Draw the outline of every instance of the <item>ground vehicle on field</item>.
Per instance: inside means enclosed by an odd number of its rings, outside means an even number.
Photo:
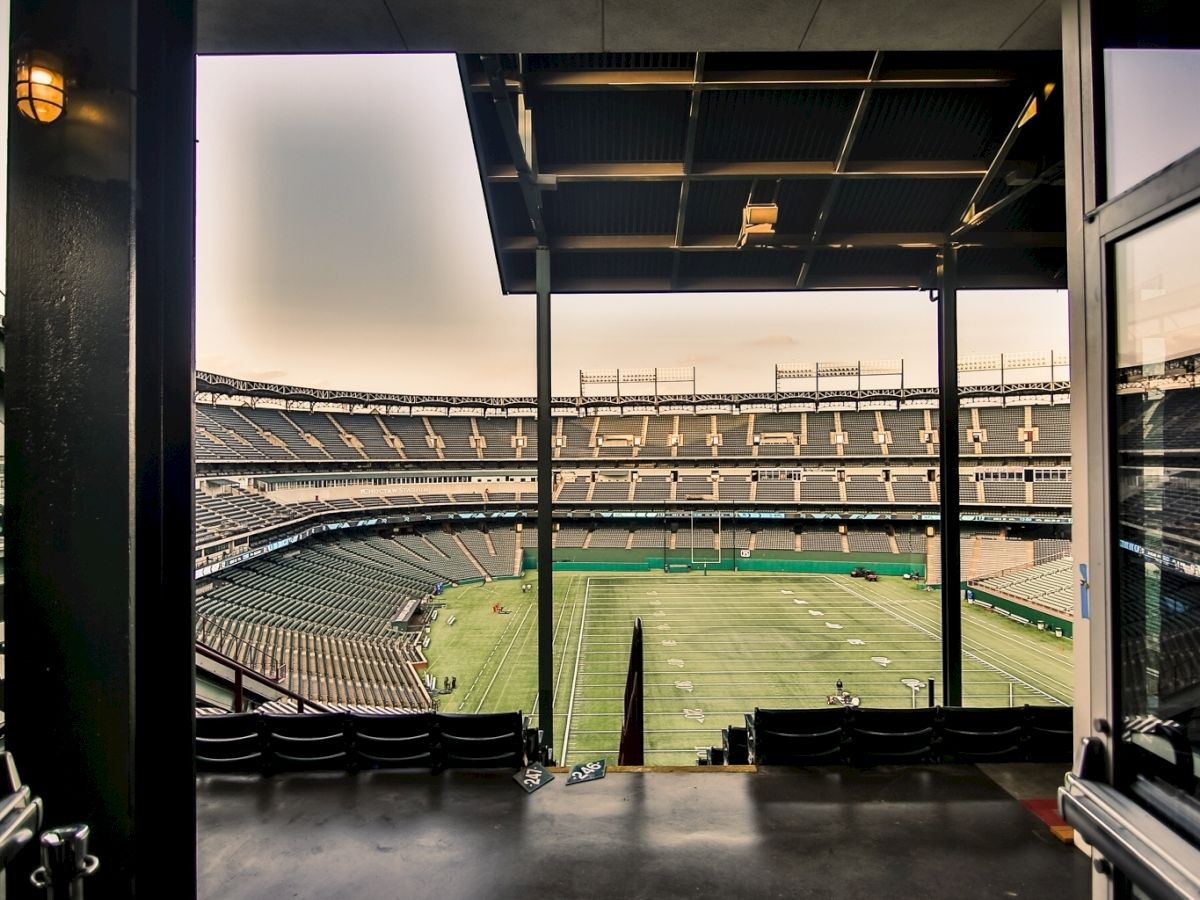
[[[865,577],[868,571],[866,568],[859,566],[851,570],[850,575],[852,577],[858,578],[859,577]]]

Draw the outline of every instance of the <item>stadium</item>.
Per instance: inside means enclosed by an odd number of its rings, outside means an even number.
[[[582,396],[554,401],[555,569],[571,573],[556,600],[555,694],[568,700],[552,733],[563,735],[562,763],[602,754],[616,764],[630,628],[641,615],[654,636],[649,692],[646,762],[685,765],[744,732],[744,715],[755,708],[822,705],[843,679],[873,707],[910,707],[940,674],[939,561],[938,502],[936,389],[874,387],[764,395]],[[536,606],[525,587],[537,572],[535,401],[531,398],[432,398],[322,392],[200,374],[197,398],[197,608],[200,643],[321,707],[530,713],[537,728]],[[964,523],[960,554],[971,590],[964,703],[985,706],[1071,705],[1070,439],[1066,381],[964,387],[959,485]],[[895,362],[824,368],[826,380],[861,382],[861,372],[901,371]],[[1056,354],[1009,355],[1007,369],[1049,370]],[[202,675],[214,708],[229,708],[230,684]],[[849,572],[871,567],[883,581],[851,580]],[[603,373],[582,373],[580,387],[602,386]],[[973,359],[962,366],[977,371],[1000,360]],[[253,695],[279,705],[265,684]]]
[[[1200,897],[1198,412],[1200,127],[1186,100],[1200,82],[1200,34],[1172,3],[1000,2],[526,0],[523,4],[184,0],[11,0],[7,11],[6,264],[0,275],[0,760],[0,896],[541,898],[826,897]]]

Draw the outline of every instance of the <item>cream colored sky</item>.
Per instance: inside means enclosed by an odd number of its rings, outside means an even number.
[[[200,57],[198,97],[197,351],[199,368],[244,377],[306,385],[411,392],[502,395],[534,393],[533,297],[502,295],[455,60],[448,55],[346,57]],[[906,357],[910,384],[934,384],[935,318],[926,295],[909,293],[788,293],[782,294],[559,296],[554,304],[554,376],[556,393],[575,393],[578,368],[696,366],[700,391],[770,390],[775,362]],[[962,353],[1066,350],[1066,294],[1047,292],[960,294],[960,344]]]

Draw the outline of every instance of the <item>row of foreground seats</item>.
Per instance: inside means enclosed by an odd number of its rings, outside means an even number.
[[[198,771],[271,773],[281,771],[330,769],[352,771],[377,768],[428,768],[435,772],[448,768],[517,768],[538,757],[538,737],[520,712],[484,714],[408,713],[404,714],[322,713],[283,715],[250,712],[196,717],[196,762]]]
[[[988,708],[934,707],[911,709],[848,708],[843,706],[813,709],[757,709],[746,717],[746,727],[723,730],[723,761],[728,764],[789,765],[855,764],[860,765],[936,762],[1000,762],[1023,761],[1071,763],[1073,748],[1072,735],[1073,709],[1066,706],[1029,706]]]

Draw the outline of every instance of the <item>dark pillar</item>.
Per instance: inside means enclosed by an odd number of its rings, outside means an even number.
[[[100,867],[85,889],[94,897],[194,896],[196,874],[193,736],[192,468],[194,181],[194,13],[192,0],[12,0],[12,34],[66,57],[69,86],[66,113],[53,124],[37,125],[10,111],[6,421],[7,740],[24,778],[44,800],[49,825],[87,822]],[[28,855],[8,867],[8,897],[27,897],[33,860]]]
[[[941,552],[941,577],[942,673],[945,706],[959,706],[962,702],[962,665],[960,593],[961,571],[959,549],[960,522],[959,473],[959,452],[960,444],[957,363],[957,259],[955,246],[948,244],[942,250],[939,269],[938,334],[939,397],[939,452]]]
[[[543,246],[536,249],[536,333],[537,399],[538,407],[537,430],[537,467],[538,489],[537,521],[538,543],[538,636],[539,726],[546,746],[553,748],[554,720],[553,572],[552,524],[553,468],[552,425],[550,250]]]

